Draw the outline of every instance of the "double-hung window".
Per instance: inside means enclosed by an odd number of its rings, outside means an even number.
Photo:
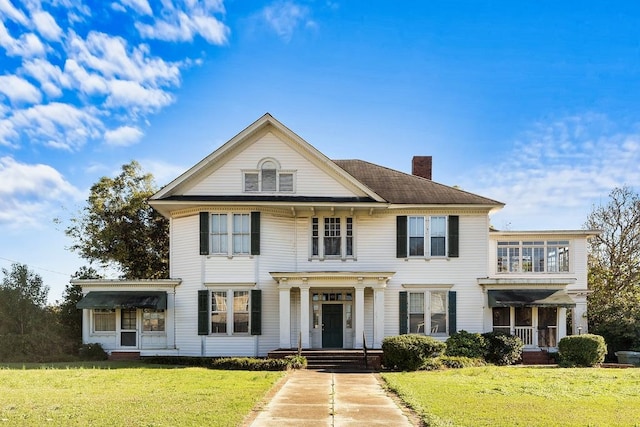
[[[161,309],[144,309],[142,321],[143,321],[143,332],[161,332],[165,331],[165,310]]]
[[[459,221],[458,216],[399,216],[397,219],[397,257],[446,257],[458,257],[458,227]]]
[[[448,334],[447,323],[447,314],[448,310],[447,299],[448,291],[434,290],[429,291],[408,292],[408,332],[422,334],[431,335]]]
[[[198,312],[197,317],[197,327],[198,335],[226,336],[237,335],[241,336],[262,334],[262,294],[260,289],[250,289],[246,286],[238,286],[230,288],[216,285],[208,289],[198,290],[197,301]]]
[[[311,221],[311,256],[315,258],[352,258],[354,255],[354,222],[352,217],[340,217],[333,216],[329,217],[313,217]]]
[[[200,255],[226,255],[230,257],[236,255],[259,255],[260,242],[259,238],[260,224],[260,212],[242,213],[214,213],[202,212],[200,215]]]

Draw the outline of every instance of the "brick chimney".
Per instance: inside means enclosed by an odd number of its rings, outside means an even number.
[[[432,156],[414,156],[412,160],[412,175],[419,176],[431,180],[432,178]]]

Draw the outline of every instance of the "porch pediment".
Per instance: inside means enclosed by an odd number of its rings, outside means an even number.
[[[270,272],[271,277],[278,283],[280,288],[305,287],[329,287],[344,286],[361,287],[384,288],[395,272],[369,272],[351,271],[347,272],[327,271],[316,271],[314,272]]]

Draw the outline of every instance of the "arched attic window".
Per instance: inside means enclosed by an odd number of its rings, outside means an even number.
[[[264,192],[268,193],[283,192],[294,192],[294,172],[282,170],[278,161],[274,159],[268,158],[260,161],[256,170],[244,170],[244,192]]]

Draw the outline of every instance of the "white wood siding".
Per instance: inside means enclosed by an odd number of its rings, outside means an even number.
[[[270,132],[248,147],[239,155],[230,159],[211,174],[185,192],[186,195],[234,195],[243,194],[243,170],[256,170],[260,161],[268,157],[278,161],[282,170],[294,172],[295,195],[314,196],[350,197],[355,195],[364,196],[362,192],[355,193],[322,170],[273,134]]]

